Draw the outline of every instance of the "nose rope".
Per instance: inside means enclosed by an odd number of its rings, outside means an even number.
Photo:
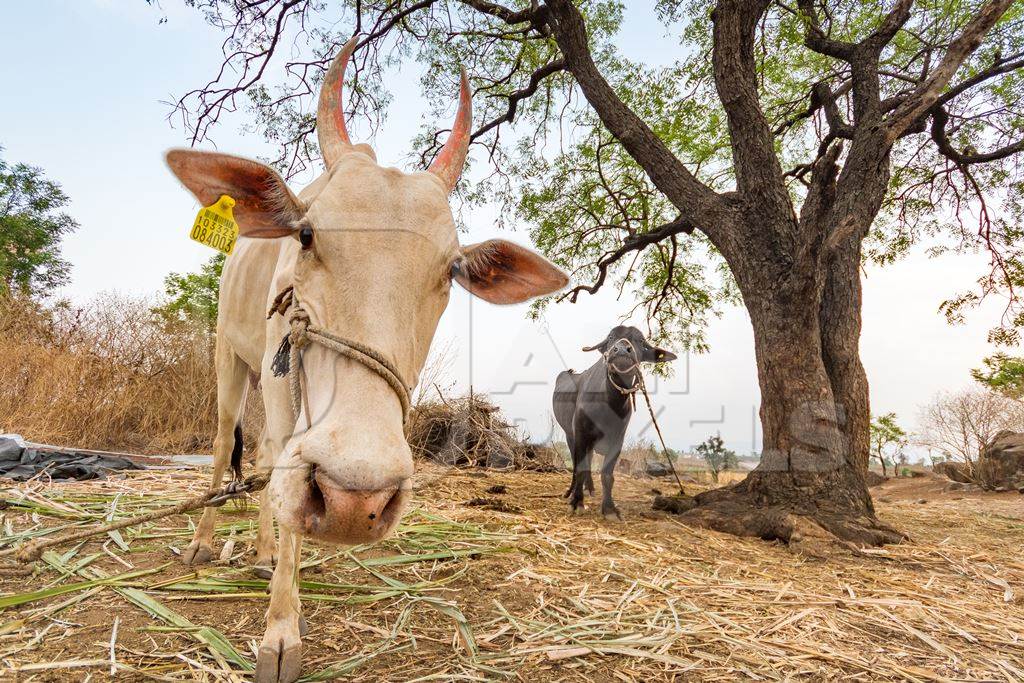
[[[312,426],[307,393],[308,381],[303,367],[301,351],[310,343],[316,343],[362,365],[384,379],[399,399],[402,409],[403,426],[407,421],[411,403],[411,393],[397,369],[389,360],[376,350],[360,342],[335,334],[311,324],[310,316],[301,305],[292,287],[288,287],[277,296],[268,314],[268,320],[276,313],[284,314],[288,311],[288,321],[291,328],[280,346],[272,364],[274,376],[288,376],[292,408],[296,418],[304,410],[306,414],[307,429]]]
[[[627,396],[631,401],[633,409],[636,410],[636,392],[640,389],[643,384],[643,380],[642,371],[638,371],[638,377],[634,378],[634,382],[632,386],[627,388],[620,385],[615,379],[612,372],[613,369],[620,374],[635,370],[639,370],[640,364],[634,345],[626,337],[619,340],[627,344],[633,355],[634,361],[630,367],[623,371],[619,371],[612,363],[610,357],[611,350],[602,354],[605,362],[607,377],[612,386],[621,394]]]
[[[670,455],[662,434],[646,387],[639,357],[634,346],[630,340],[623,338],[619,340],[625,343],[632,352],[634,362],[626,371],[638,370],[634,383],[630,388],[621,387],[614,379],[611,371],[613,367],[610,360],[610,350],[602,355],[605,361],[608,380],[618,391],[631,399],[633,410],[636,410],[636,391],[642,390],[652,423],[659,438],[664,456],[676,481],[680,491],[680,495],[686,495],[683,486]]]

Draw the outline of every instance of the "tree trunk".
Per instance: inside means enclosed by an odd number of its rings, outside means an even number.
[[[847,243],[839,245],[833,253],[828,264],[820,316],[823,357],[832,387],[837,409],[840,415],[840,425],[849,443],[850,465],[864,473],[868,470],[870,450],[870,412],[868,380],[859,356],[859,343],[861,332],[862,285],[860,276],[861,246],[859,236],[852,236]]]
[[[697,495],[697,507],[688,514],[691,520],[725,532],[786,541],[816,555],[835,538],[865,546],[903,540],[902,535],[878,521],[864,480],[869,454],[868,386],[858,351],[860,324],[859,248],[839,252],[825,272],[806,277],[804,282],[779,278],[772,284],[743,282],[743,276],[737,276],[753,326],[761,399],[760,413],[763,432],[763,450],[759,466],[741,483]]]

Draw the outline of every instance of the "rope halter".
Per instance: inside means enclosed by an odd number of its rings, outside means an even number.
[[[309,343],[316,343],[362,365],[382,378],[391,388],[398,398],[402,408],[403,426],[407,421],[411,403],[411,392],[393,363],[376,350],[360,342],[337,335],[313,325],[308,314],[298,300],[293,287],[289,286],[277,295],[267,315],[268,320],[276,313],[286,315],[291,329],[283,339],[272,361],[273,374],[279,377],[288,376],[292,409],[296,418],[305,409],[307,428],[312,426],[306,388],[308,384],[302,363],[302,351]]]
[[[633,354],[634,361],[632,365],[623,372],[614,367],[610,358],[610,350],[602,354],[606,367],[606,373],[609,383],[621,394],[628,397],[631,401],[635,410],[636,393],[643,385],[643,375],[640,366],[640,362],[635,347],[629,339],[623,337],[615,342],[621,341],[628,345]],[[615,373],[624,374],[637,369],[637,374],[631,387],[622,387],[614,378],[613,369]]]

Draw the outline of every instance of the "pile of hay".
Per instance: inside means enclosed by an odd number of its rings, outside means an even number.
[[[561,458],[555,449],[548,446],[527,443],[514,426],[506,422],[499,409],[486,399],[476,395],[420,403],[413,408],[410,415],[407,437],[415,457],[426,458],[448,466],[482,467],[494,469],[528,469],[540,471],[549,471],[563,468]]]

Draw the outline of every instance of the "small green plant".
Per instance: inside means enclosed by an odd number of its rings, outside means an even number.
[[[734,451],[725,448],[722,438],[716,434],[697,446],[695,450],[705,461],[711,474],[713,481],[718,484],[720,472],[737,467],[737,457]]]
[[[870,455],[881,462],[883,476],[888,476],[886,467],[887,463],[893,464],[894,474],[897,470],[895,464],[890,460],[885,452],[887,448],[895,449],[897,457],[904,458],[903,449],[907,443],[907,432],[896,423],[897,417],[895,413],[887,413],[873,419],[870,425]]]

